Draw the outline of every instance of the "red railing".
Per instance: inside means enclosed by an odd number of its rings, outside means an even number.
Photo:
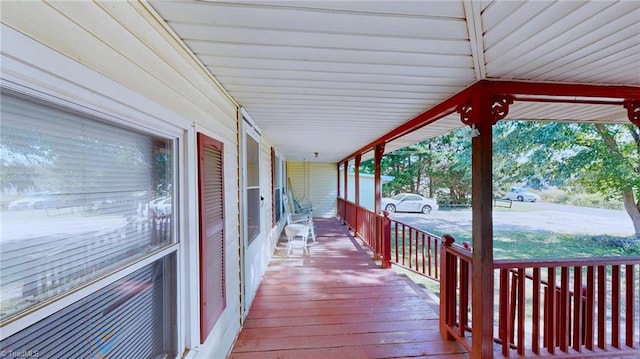
[[[440,286],[440,332],[448,340],[455,340],[464,346],[467,350],[471,351],[471,338],[466,334],[471,332],[471,251],[467,248],[455,244],[453,236],[443,235],[441,245],[441,252],[440,265],[441,269]]]
[[[418,273],[439,282],[439,255],[441,243],[441,238],[433,234],[406,224],[391,219],[391,247],[392,251],[391,255],[393,263],[408,270]]]
[[[377,215],[372,211],[338,197],[338,216],[354,231],[355,235],[363,240],[373,251],[376,257],[386,258],[382,251],[390,249],[389,258],[390,263],[386,266],[392,263],[406,269],[420,274],[437,281],[439,280],[439,255],[441,240],[438,236],[412,226],[390,219],[385,215]],[[385,233],[384,225],[390,226]],[[388,242],[382,242],[386,237]]]
[[[365,244],[371,248],[374,254],[374,259],[381,259],[383,268],[389,268],[391,264],[390,231],[390,220],[387,216],[379,215],[363,207],[356,205],[341,198],[338,198],[338,215],[350,228],[354,233],[355,236],[363,240]]]
[[[612,258],[593,258],[529,260],[494,260],[495,305],[494,320],[496,324],[494,341],[499,344],[502,356],[532,356],[545,355],[564,356],[623,355],[640,356],[640,257],[616,257]],[[338,198],[338,215],[383,261],[383,266],[393,264],[440,281],[440,331],[446,339],[457,341],[468,350],[472,351],[472,308],[471,303],[472,253],[469,247],[456,244],[454,238],[446,235],[441,238],[416,228],[374,213],[364,208]]]
[[[494,341],[499,344],[502,356],[554,355],[560,357],[582,355],[640,355],[640,257],[609,257],[605,258],[590,258],[530,260],[495,260],[495,308],[494,317],[497,321]],[[471,338],[466,334],[471,332],[471,251],[455,244],[452,237],[444,235],[441,256],[440,313],[441,333],[448,339],[457,341],[471,351]]]
[[[536,355],[548,354],[563,355],[614,353],[618,355],[640,355],[640,321],[639,317],[640,279],[640,257],[614,257],[610,258],[581,258],[562,260],[547,260],[538,262],[530,260],[494,260],[494,266],[498,279],[496,287],[499,298],[497,303],[498,335],[497,342],[501,343],[503,355],[532,353]]]

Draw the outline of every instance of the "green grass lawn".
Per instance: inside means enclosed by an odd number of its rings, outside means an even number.
[[[562,234],[538,231],[496,231],[494,235],[494,257],[511,259],[524,258],[559,258],[582,257],[621,256],[640,256],[640,241],[632,237],[593,236],[585,235]],[[472,242],[470,233],[462,231],[449,231],[448,233],[453,235],[457,243],[465,241]],[[435,235],[443,235],[435,231]]]

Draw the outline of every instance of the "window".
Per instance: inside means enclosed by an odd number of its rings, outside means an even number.
[[[6,348],[11,343],[27,343],[43,357],[49,357],[43,343],[50,339],[57,351],[49,356],[77,357],[71,343],[88,343],[82,335],[116,325],[123,347],[131,347],[153,356],[169,353],[175,356],[175,265],[172,257],[178,245],[173,237],[174,199],[173,193],[175,146],[176,140],[124,127],[2,89],[0,133],[1,182],[2,190],[0,257],[0,324],[17,321],[22,314],[34,310],[45,310],[44,319],[9,336],[0,338],[0,348]],[[74,291],[98,280],[108,287],[82,297]],[[67,296],[71,306],[52,314],[46,306]],[[141,269],[123,279],[123,269],[134,266]],[[150,331],[144,338],[140,337],[139,328],[146,328]],[[56,328],[59,333],[48,336],[47,328]],[[169,326],[154,329],[159,322]],[[123,352],[107,350],[115,356]],[[44,339],[35,342],[34,335]],[[14,351],[21,346],[11,344]]]
[[[5,357],[76,358],[150,358],[173,357],[177,355],[175,335],[171,334],[174,327],[175,309],[175,279],[171,277],[175,270],[175,255],[170,255],[148,265],[35,324],[1,341],[0,346]]]
[[[272,147],[272,174],[273,194],[274,198],[273,205],[273,225],[276,225],[280,220],[284,212],[284,202],[282,198],[285,192],[284,185],[284,170],[283,161],[281,156],[276,154],[275,150]]]
[[[247,237],[249,245],[260,235],[260,229],[261,221],[260,217],[261,213],[260,209],[262,200],[260,192],[259,160],[260,150],[259,142],[251,135],[248,132],[245,137],[245,147],[246,151],[245,156],[246,185],[247,221]]]

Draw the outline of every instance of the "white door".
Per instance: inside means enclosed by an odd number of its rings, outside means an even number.
[[[259,255],[260,245],[263,241],[262,224],[262,207],[264,199],[260,187],[260,136],[247,121],[242,121],[242,177],[242,220],[243,224],[242,279],[243,315],[245,317],[260,280],[255,269],[255,260]]]

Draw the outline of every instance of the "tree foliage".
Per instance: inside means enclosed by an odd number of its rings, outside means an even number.
[[[521,163],[520,170],[516,171],[523,178],[527,175],[540,178],[549,183],[575,184],[592,193],[599,193],[607,197],[623,199],[626,210],[634,225],[636,236],[640,237],[640,130],[636,126],[629,124],[549,123],[545,122],[523,121],[502,125],[503,139],[498,141],[502,153],[518,154],[514,160]]]
[[[525,121],[502,121],[493,127],[494,144],[493,153],[493,165],[494,169],[493,188],[496,196],[502,196],[513,184],[526,183],[528,187],[539,188],[550,185],[576,186],[592,193],[599,193],[608,198],[621,199],[635,227],[636,233],[640,237],[640,130],[632,124],[599,124]],[[394,176],[394,180],[383,186],[384,196],[402,192],[412,192],[432,197],[437,194],[440,202],[464,203],[471,195],[471,145],[465,127],[447,134],[427,140],[384,156],[381,165],[383,174]],[[362,164],[366,172],[373,173],[373,161]]]
[[[384,156],[381,163],[382,173],[394,177],[393,181],[383,184],[383,195],[388,196],[403,192],[417,193],[430,197],[434,197],[438,191],[440,196],[459,203],[469,199],[471,184],[471,158],[470,139],[465,136],[466,129],[459,129],[448,134],[427,140],[391,153]],[[361,171],[373,174],[373,160],[361,163]]]

